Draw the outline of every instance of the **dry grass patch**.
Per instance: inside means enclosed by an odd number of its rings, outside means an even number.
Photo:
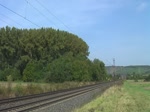
[[[143,89],[147,90],[150,90],[150,87],[146,87]]]
[[[73,88],[82,86],[96,83],[94,82],[72,82],[56,83],[35,83],[19,82],[11,82],[7,81],[9,82],[0,82],[0,99],[14,97],[22,96],[26,95],[35,94],[46,92],[55,91],[65,89]]]

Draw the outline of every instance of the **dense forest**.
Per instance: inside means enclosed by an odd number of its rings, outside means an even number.
[[[29,82],[35,81],[36,82],[40,81],[53,82],[76,81],[100,81],[109,79],[106,72],[104,63],[98,59],[95,59],[92,61],[88,59],[89,52],[88,49],[88,45],[80,38],[76,35],[69,33],[65,31],[56,30],[51,28],[31,29],[18,29],[14,27],[8,27],[8,26],[4,28],[0,28],[0,81],[6,81],[8,76],[12,76],[12,80],[19,80]]]

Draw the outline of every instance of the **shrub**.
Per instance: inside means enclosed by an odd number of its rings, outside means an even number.
[[[143,80],[146,81],[150,81],[150,74]]]
[[[40,74],[42,74],[42,68],[43,68],[41,63],[37,61],[32,61],[28,63],[24,71],[23,72],[23,81],[27,82],[31,82],[34,81],[34,82],[42,79],[43,77],[44,76]]]
[[[3,81],[7,81],[7,76],[11,75],[13,81],[14,80],[20,80],[21,79],[21,75],[20,75],[18,70],[15,68],[7,68],[2,71],[1,69],[0,74],[0,80]]]

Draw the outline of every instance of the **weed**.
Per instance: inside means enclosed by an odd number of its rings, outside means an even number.
[[[16,97],[21,96],[22,96],[26,93],[24,93],[24,89],[22,85],[20,84],[22,83],[18,83],[13,89],[13,92]]]
[[[8,84],[7,88],[8,94],[11,94],[12,86],[12,76],[10,74],[8,77],[7,75],[7,80]]]

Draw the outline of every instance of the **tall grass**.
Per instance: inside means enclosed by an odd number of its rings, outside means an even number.
[[[72,82],[56,83],[32,83],[16,82],[12,82],[11,78],[10,80],[9,78],[10,78],[9,76],[8,81],[6,82],[0,82],[0,99],[5,98],[15,97],[27,95],[36,94],[46,92],[55,91],[63,89],[67,89],[71,88],[78,87],[91,84],[93,84],[96,82]]]
[[[150,88],[148,90],[148,87],[150,87],[150,81],[149,83],[142,82],[140,81],[138,82],[130,81],[126,81],[122,87],[120,86],[115,86],[110,88],[104,92],[104,94],[91,102],[87,104],[79,109],[77,109],[73,112],[150,112]]]

